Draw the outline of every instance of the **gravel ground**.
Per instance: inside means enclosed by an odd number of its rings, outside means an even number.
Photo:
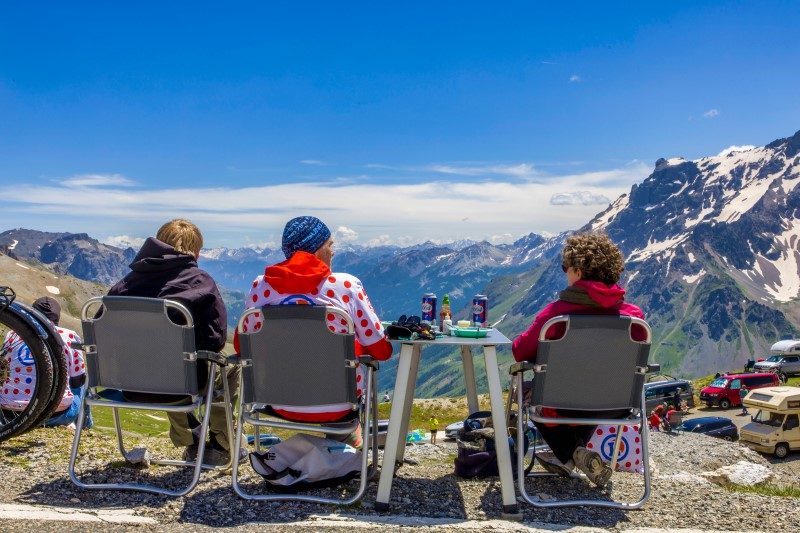
[[[382,515],[373,509],[377,484],[371,481],[362,502],[341,510],[319,505],[286,502],[272,503],[242,501],[231,491],[229,474],[218,472],[204,473],[197,488],[185,498],[170,498],[133,492],[83,491],[73,486],[66,473],[72,434],[67,428],[38,429],[0,446],[0,502],[88,509],[123,509],[157,520],[159,524],[203,529],[207,526],[243,526],[246,531],[260,523],[295,523],[320,515],[338,514],[363,517],[377,528],[388,527],[381,520],[403,515],[409,519],[420,517],[447,522],[465,520],[489,521],[502,517],[499,479],[465,480],[453,476],[454,443],[442,440],[438,446],[427,444],[409,446],[406,457],[417,460],[418,465],[405,465],[399,470],[392,491],[392,513]],[[767,459],[737,444],[694,434],[671,435],[658,433],[651,436],[651,459],[654,477],[652,495],[643,510],[626,512],[600,508],[538,509],[521,503],[524,524],[556,524],[618,530],[645,528],[689,528],[706,530],[795,532],[800,521],[800,498],[778,497],[732,491],[708,481],[700,474],[742,461],[768,468],[775,476],[770,484],[800,487],[800,453],[782,461]],[[78,462],[84,481],[150,480],[175,487],[188,480],[188,472],[168,467],[132,468],[117,460],[114,442],[109,436],[87,431],[84,449],[91,454]],[[537,478],[527,480],[529,494],[545,494],[557,497],[579,494],[591,499],[607,497],[580,479]],[[614,477],[613,497],[639,499],[642,476],[617,472]],[[153,438],[142,442],[153,452],[179,454],[165,439]],[[242,471],[244,483],[254,490],[262,486],[260,479],[246,464]],[[356,486],[356,481],[341,489],[319,490],[329,496]],[[519,527],[507,522],[509,531]],[[489,529],[497,522],[484,522]],[[139,531],[152,529],[140,525]]]

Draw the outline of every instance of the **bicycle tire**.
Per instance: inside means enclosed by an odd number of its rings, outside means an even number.
[[[53,385],[45,406],[32,425],[33,426],[43,425],[53,414],[59,405],[64,395],[69,380],[68,361],[64,350],[70,347],[65,347],[57,330],[57,327],[53,327],[44,317],[38,317],[36,312],[31,312],[45,327],[48,331],[48,336],[46,343],[48,354],[51,359],[53,370]],[[26,310],[31,311],[28,307]]]
[[[54,376],[53,361],[45,342],[32,327],[11,308],[7,308],[0,315],[3,337],[8,330],[13,330],[29,347],[36,369],[36,383],[29,403],[22,411],[0,410],[0,443],[22,433],[30,428],[37,420],[42,412],[47,408],[54,386]],[[4,394],[6,380],[10,371],[10,365],[6,359],[6,353],[1,353],[0,359],[0,394]]]

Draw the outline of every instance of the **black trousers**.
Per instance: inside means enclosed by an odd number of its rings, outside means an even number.
[[[553,425],[537,424],[537,430],[559,461],[566,463],[571,460],[575,449],[588,443],[597,426],[593,425],[573,425],[563,424]],[[622,418],[629,414],[628,410],[606,411],[592,411],[568,410],[560,409],[557,416],[577,418]]]

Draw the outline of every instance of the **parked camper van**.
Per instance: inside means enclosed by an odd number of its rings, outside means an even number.
[[[778,371],[785,375],[800,374],[800,340],[783,340],[773,344],[770,350],[771,354],[766,360],[755,363],[754,367],[754,371],[759,372],[769,372]]]
[[[789,387],[783,386],[764,388],[752,391],[744,398],[744,405],[758,410],[751,422],[740,429],[740,442],[759,452],[766,453],[771,453],[780,458],[786,457],[790,450],[800,450],[800,387]]]
[[[739,396],[739,391],[743,383],[750,390],[771,386],[779,386],[779,381],[777,375],[772,373],[750,373],[748,374],[727,374],[715,379],[712,383],[702,389],[700,393],[700,400],[710,407],[718,406],[726,410],[732,406],[742,405]]]

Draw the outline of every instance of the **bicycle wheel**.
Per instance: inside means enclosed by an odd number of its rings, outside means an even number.
[[[67,352],[64,351],[72,349],[65,346],[56,328],[43,317],[36,316],[38,313],[33,312],[34,317],[48,330],[48,337],[46,340],[46,346],[53,370],[53,384],[45,406],[31,426],[37,426],[42,425],[53,415],[60,403],[66,389],[69,377]],[[26,310],[31,311],[28,307]]]
[[[0,334],[4,340],[12,333],[18,338],[14,344],[19,350],[12,349],[12,343],[3,343],[3,348],[0,354],[0,442],[22,433],[32,426],[47,407],[54,387],[54,378],[53,359],[45,343],[37,333],[18,313],[13,307],[9,307],[0,313]],[[12,378],[12,373],[18,374],[24,371],[36,380],[28,403],[15,403],[12,396],[16,396],[15,390],[19,393],[19,387],[24,385],[24,380],[14,383],[20,377]],[[19,348],[20,341],[26,345],[27,349]]]

